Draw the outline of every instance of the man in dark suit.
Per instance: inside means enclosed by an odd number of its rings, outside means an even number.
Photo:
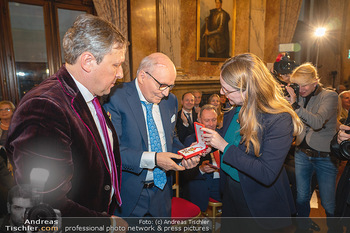
[[[145,216],[162,217],[170,217],[171,211],[172,182],[169,170],[181,171],[196,166],[199,161],[198,156],[188,160],[182,160],[182,167],[176,163],[172,159],[182,159],[181,155],[173,154],[183,147],[174,133],[178,103],[177,98],[169,92],[174,86],[176,75],[176,70],[172,61],[165,55],[161,53],[153,53],[142,60],[138,69],[136,79],[129,83],[125,83],[119,86],[111,96],[109,102],[104,105],[105,110],[110,114],[113,124],[118,134],[123,165],[122,182],[122,191],[123,205],[114,213],[120,216],[141,217]]]
[[[220,177],[218,168],[220,167],[220,156],[218,150],[213,150],[213,153],[208,153],[206,156],[201,158],[199,165],[194,168],[187,170],[182,173],[182,178],[184,190],[184,197],[195,204],[200,207],[201,211],[206,211],[210,197],[218,201],[221,201],[221,198],[219,189]],[[198,121],[204,125],[207,128],[215,130],[217,123],[217,116],[216,107],[212,105],[208,104],[203,106],[202,106],[199,114]],[[186,138],[184,144],[186,148],[196,141],[196,135],[192,134]]]
[[[66,63],[58,72],[43,82],[24,96],[14,113],[8,135],[8,139],[6,147],[10,160],[14,168],[14,174],[17,184],[32,184],[30,177],[31,172],[36,168],[47,170],[49,174],[44,187],[43,201],[54,208],[59,209],[63,217],[107,217],[113,214],[115,207],[122,204],[120,197],[120,187],[121,163],[117,136],[112,124],[105,112],[98,108],[99,103],[95,97],[109,93],[116,80],[123,77],[123,73],[121,65],[124,61],[127,41],[111,23],[89,14],[83,14],[78,17],[74,24],[66,33],[63,40],[64,56]]]
[[[185,92],[187,93],[183,94],[181,104],[182,102],[182,108],[178,113],[176,125],[176,128],[177,134],[181,143],[183,143],[187,136],[188,136],[194,133],[194,124],[197,120],[197,114],[194,109],[194,95],[190,92]]]

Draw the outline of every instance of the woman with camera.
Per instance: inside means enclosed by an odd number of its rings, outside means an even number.
[[[296,204],[298,217],[305,217],[298,219],[298,227],[306,232],[313,232],[310,230],[320,230],[318,226],[316,225],[308,218],[310,213],[311,183],[312,176],[315,172],[317,178],[319,191],[321,199],[321,203],[325,210],[328,217],[333,217],[335,208],[335,192],[338,161],[330,156],[330,151],[329,144],[333,137],[336,131],[338,98],[337,93],[331,90],[324,89],[320,83],[316,68],[310,63],[304,63],[295,69],[291,76],[291,82],[298,84],[300,86],[299,93],[299,101],[297,101],[297,96],[293,89],[288,86],[286,88],[290,96],[289,100],[297,114],[304,123],[304,127],[302,133],[296,137],[295,164],[295,169],[297,189],[297,199]],[[328,229],[332,228],[329,218],[327,218]]]
[[[293,136],[301,132],[302,128],[302,123],[289,104],[281,95],[279,86],[260,58],[253,54],[248,53],[235,56],[226,61],[221,68],[220,80],[221,86],[221,93],[226,95],[231,105],[237,106],[232,110],[225,113],[223,127],[220,135],[214,130],[203,128],[205,141],[209,145],[219,149],[222,153],[220,177],[222,181],[223,195],[223,204],[222,217],[289,217],[295,213],[295,207],[286,172],[283,166],[284,161],[292,142]],[[291,223],[289,218],[272,224],[261,219],[255,219],[259,226],[266,228],[273,229],[284,227]],[[243,226],[243,229],[253,226],[247,224]]]

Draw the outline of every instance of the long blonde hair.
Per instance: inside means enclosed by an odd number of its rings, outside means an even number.
[[[281,89],[279,85],[275,80],[261,59],[255,55],[250,53],[246,53],[231,58],[226,61],[221,68],[221,77],[227,84],[236,89],[239,89],[243,99],[243,103],[239,115],[239,120],[241,128],[240,133],[247,149],[246,152],[248,153],[250,149],[248,144],[252,143],[255,155],[259,158],[260,148],[260,143],[258,139],[258,131],[262,129],[262,125],[258,122],[258,117],[260,113],[278,114],[285,112],[289,113],[292,117],[293,124],[294,128],[293,135],[297,135],[301,133],[302,129],[302,124],[299,118],[288,102],[282,95]]]

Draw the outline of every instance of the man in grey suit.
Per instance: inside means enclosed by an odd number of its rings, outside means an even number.
[[[174,131],[178,106],[177,98],[169,92],[174,86],[176,75],[176,70],[172,61],[165,55],[161,53],[153,53],[142,60],[138,69],[136,79],[129,83],[125,83],[118,87],[112,94],[109,102],[104,105],[105,110],[109,113],[119,138],[122,161],[122,191],[123,205],[114,212],[117,216],[134,217],[150,216],[155,217],[170,217],[171,213],[172,179],[169,170],[180,171],[196,166],[200,160],[197,156],[187,160],[182,160],[180,166],[172,159],[181,160],[182,156],[176,154],[178,150],[183,148]],[[164,177],[164,182],[160,186],[158,177]]]

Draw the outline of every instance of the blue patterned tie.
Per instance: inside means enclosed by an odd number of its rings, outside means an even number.
[[[152,112],[153,103],[146,103],[145,101],[141,101],[142,103],[146,108],[147,124],[150,141],[151,147],[151,151],[158,152],[162,152],[162,148],[160,139],[158,131],[153,117]],[[163,190],[164,187],[167,181],[165,172],[162,169],[158,168],[154,168],[153,173],[155,186]]]

